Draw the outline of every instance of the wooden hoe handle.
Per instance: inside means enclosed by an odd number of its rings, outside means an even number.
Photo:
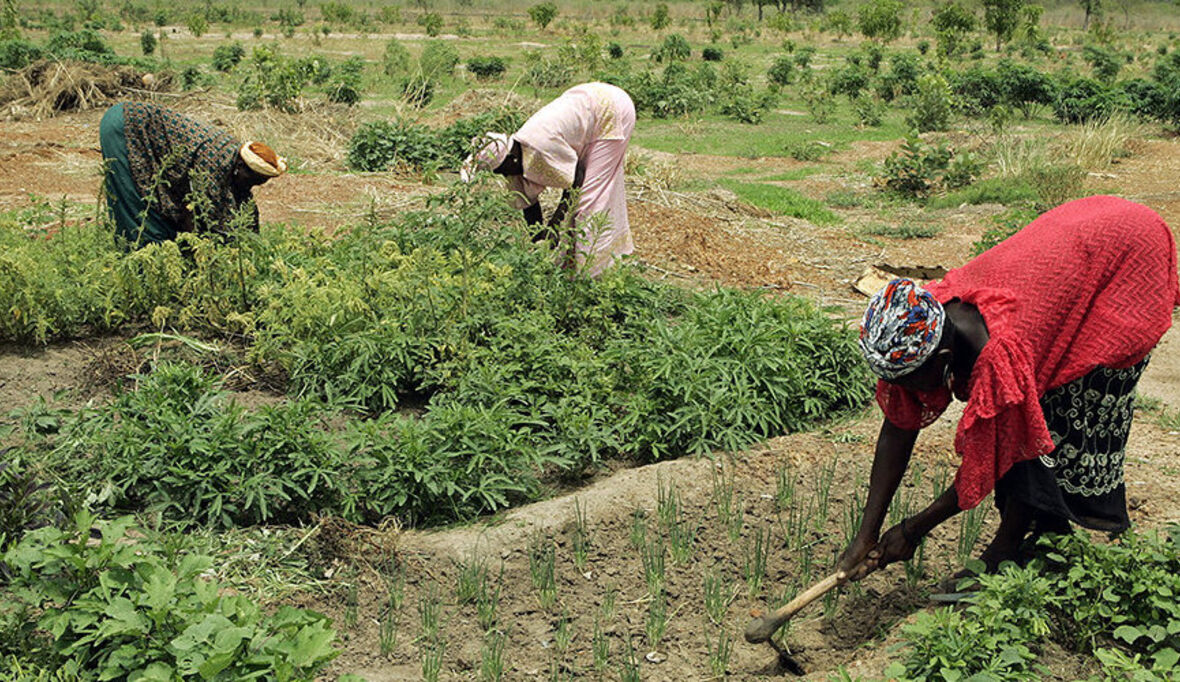
[[[845,581],[847,577],[844,571],[836,571],[797,596],[787,604],[768,615],[754,618],[747,627],[744,634],[746,641],[750,643],[761,643],[769,640],[773,634],[797,613],[808,605]]]

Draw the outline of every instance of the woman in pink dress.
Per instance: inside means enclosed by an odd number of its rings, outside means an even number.
[[[529,225],[545,223],[538,198],[546,187],[563,189],[561,200],[546,224],[555,230],[555,240],[564,263],[595,277],[618,258],[633,252],[624,191],[624,159],[636,116],[633,102],[624,90],[609,84],[594,82],[574,86],[530,117],[515,134],[489,133],[474,141],[479,150],[465,161],[461,177],[469,182],[478,170],[490,171],[506,177],[517,207],[522,209]]]

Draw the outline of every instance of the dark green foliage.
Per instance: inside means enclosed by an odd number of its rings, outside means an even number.
[[[1031,66],[1006,59],[1001,59],[997,66],[997,74],[1002,101],[1008,105],[1018,108],[1026,118],[1030,118],[1037,107],[1054,105],[1059,87],[1056,82],[1049,74],[1042,72]]]
[[[500,78],[507,69],[507,63],[503,58],[496,56],[489,56],[483,57],[477,56],[469,59],[466,64],[468,72],[472,73],[479,80],[491,80]]]
[[[770,82],[782,86],[788,85],[792,83],[794,79],[795,67],[795,60],[789,55],[779,55],[772,63],[767,75]]]
[[[96,31],[89,29],[84,29],[76,32],[66,31],[58,32],[52,35],[45,45],[45,52],[62,57],[80,53],[96,56],[112,56],[116,53],[106,40]]]
[[[1125,93],[1121,90],[1088,78],[1076,78],[1061,85],[1054,103],[1054,112],[1060,122],[1067,123],[1079,123],[1108,116],[1118,111],[1131,108]]]
[[[282,371],[298,401],[252,412],[231,404],[213,379],[192,367],[166,364],[105,404],[70,418],[51,444],[55,469],[102,492],[105,505],[159,509],[167,516],[216,525],[305,519],[315,510],[364,519],[393,514],[413,522],[465,518],[538,497],[555,475],[577,476],[609,458],[652,459],[745,445],[864,403],[872,387],[847,326],[801,299],[725,290],[694,294],[647,278],[623,264],[594,280],[555,266],[553,254],[537,246],[501,192],[485,191],[479,181],[439,194],[425,209],[339,231],[331,239],[268,227],[228,245],[186,236],[193,259],[182,257],[175,243],[127,254],[99,240],[93,227],[63,229],[53,240],[34,240],[15,226],[0,256],[21,278],[12,288],[0,278],[0,308],[38,311],[25,325],[46,337],[101,316],[109,299],[127,322],[138,323],[166,314],[165,324],[218,333],[241,329],[252,361]],[[377,419],[364,425],[320,417],[307,398]],[[414,145],[428,131],[404,124],[408,153],[442,155],[444,144],[433,130],[427,150]],[[43,290],[60,295],[70,306],[42,306],[19,296]],[[487,119],[451,134],[465,145],[468,134],[497,127]]]
[[[211,377],[191,365],[162,364],[149,374],[134,377],[136,388],[120,392],[109,406],[83,413],[64,427],[60,445],[53,455],[61,473],[93,490],[105,490],[106,504],[117,509],[151,509],[179,522],[224,527],[271,522],[307,522],[314,513],[326,510],[354,517],[339,475],[344,463],[323,430],[316,427],[316,408],[306,402],[293,402],[248,412],[231,402],[227,392]]]
[[[873,0],[861,6],[857,14],[858,28],[865,37],[887,43],[900,37],[902,30],[900,11],[905,7],[899,0]]]
[[[328,85],[328,100],[334,102],[352,105],[360,101],[364,70],[364,59],[358,56],[353,56],[346,60],[334,69]]]
[[[61,510],[52,492],[49,483],[39,478],[37,472],[19,457],[11,447],[0,450],[0,552],[21,539],[26,532],[61,520]]]
[[[899,151],[893,153],[885,160],[883,177],[879,180],[885,188],[900,195],[912,198],[925,198],[938,191],[966,186],[983,170],[983,164],[971,155],[957,155],[954,149],[942,143],[935,145],[925,143],[915,137],[907,139]]]
[[[400,41],[395,38],[391,38],[386,44],[383,56],[383,60],[382,64],[385,75],[393,77],[403,76],[409,72],[411,63],[411,56],[408,50]]]
[[[141,51],[144,56],[151,56],[155,51],[157,44],[157,38],[155,32],[149,29],[142,32],[140,37]]]
[[[1121,82],[1119,85],[1130,107],[1130,111],[1142,119],[1173,123],[1180,122],[1180,95],[1168,87],[1157,82],[1138,78]]]
[[[1089,44],[1083,47],[1083,59],[1092,66],[1095,78],[1104,83],[1112,83],[1117,77],[1126,61],[1123,55],[1110,48]]]
[[[645,71],[622,78],[617,84],[624,88],[631,96],[638,112],[647,112],[656,118],[676,117],[703,111],[712,106],[716,99],[716,90],[719,80],[718,74],[710,63],[702,63],[695,69],[691,70],[680,64],[669,65],[660,76],[652,71]]]
[[[270,616],[248,597],[224,594],[218,584],[201,576],[212,567],[213,559],[203,556],[168,557],[162,548],[145,540],[142,530],[132,528],[130,518],[97,525],[91,516],[79,514],[68,529],[44,528],[31,532],[4,554],[0,568],[12,577],[0,597],[0,628],[7,626],[0,640],[0,653],[11,653],[19,664],[59,671],[61,680],[142,679],[282,679],[294,682],[311,682],[338,653],[333,647],[335,635],[324,615],[283,606]]]
[[[657,62],[670,62],[688,60],[691,56],[691,47],[685,38],[681,35],[677,33],[667,35],[661,44],[652,54],[652,58]]]
[[[1033,665],[1037,651],[1050,640],[1068,649],[1095,654],[1105,679],[1150,680],[1172,679],[1180,654],[1180,608],[1174,596],[1180,591],[1180,528],[1173,526],[1164,534],[1125,533],[1116,543],[1096,544],[1083,534],[1043,538],[1040,543],[1042,558],[1021,569],[1007,563],[998,574],[979,578],[980,588],[962,613],[948,608],[919,616],[915,624],[902,629],[909,649],[904,662],[890,666],[885,675],[903,680],[989,679],[1040,680],[1044,672]]]
[[[238,65],[245,56],[246,50],[240,42],[236,41],[228,44],[222,44],[215,48],[212,57],[212,65],[217,71],[228,72]]]
[[[892,101],[898,97],[910,95],[914,93],[921,70],[918,59],[909,53],[898,53],[889,58],[889,71],[880,75],[877,82],[876,90],[879,97],[886,102]]]
[[[976,256],[998,244],[1020,230],[1039,215],[1037,211],[1030,209],[1012,209],[993,218],[994,226],[985,231],[980,240],[972,243],[972,256]]]
[[[554,2],[542,2],[528,8],[528,13],[530,18],[541,30],[545,30],[558,13],[558,9]]]
[[[402,120],[372,122],[361,126],[350,140],[346,162],[350,168],[363,171],[382,171],[403,165],[417,170],[442,167],[456,167],[471,151],[471,140],[489,130],[514,131],[524,122],[522,112],[506,109],[501,109],[456,121],[446,128],[437,130]]]
[[[713,46],[703,48],[702,53],[702,58],[704,61],[719,62],[723,60],[724,54],[721,49]]]
[[[624,55],[624,49],[618,42],[610,42],[607,47],[608,56],[613,60],[621,59]]]
[[[965,37],[975,31],[978,23],[977,18],[973,12],[953,0],[941,5],[932,13],[931,24],[935,32],[939,51],[943,56],[952,57],[959,55],[963,50]]]
[[[833,95],[844,94],[851,98],[857,97],[863,89],[868,88],[871,78],[871,74],[865,67],[857,63],[849,62],[830,76],[827,85],[828,92]]]
[[[441,40],[432,40],[427,42],[419,59],[420,72],[427,78],[436,79],[450,76],[460,61],[459,53],[456,48],[447,41]]]
[[[45,55],[43,49],[34,43],[20,39],[0,40],[0,69],[14,71],[19,70],[40,59]]]

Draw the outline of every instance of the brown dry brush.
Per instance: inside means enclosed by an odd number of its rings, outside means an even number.
[[[60,112],[87,110],[105,106],[130,95],[147,96],[170,90],[173,77],[168,73],[148,74],[129,66],[109,66],[70,60],[41,60],[9,76],[0,89],[0,105],[8,109],[8,116],[15,118],[30,117],[41,118],[50,117]]]

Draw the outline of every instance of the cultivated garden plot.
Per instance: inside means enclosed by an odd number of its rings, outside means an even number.
[[[1059,202],[1105,192],[1140,201],[1180,225],[1180,13],[1173,4],[804,2],[549,3],[418,0],[412,3],[216,1],[193,7],[146,2],[0,0],[0,158],[0,680],[790,679],[770,647],[741,639],[752,612],[771,611],[828,574],[859,524],[880,417],[852,327],[867,300],[851,286],[869,266],[956,267]],[[991,500],[939,527],[912,560],[827,594],[777,635],[810,679],[1170,679],[1180,657],[1180,530],[1180,353],[1170,332],[1143,378],[1126,470],[1133,535],[1112,544],[1099,535],[1061,538],[1037,548],[1035,563],[986,578],[973,602],[937,609],[928,596],[980,551],[999,523]],[[596,79],[629,91],[639,114],[625,169],[636,258],[595,280],[557,268],[490,177],[462,186],[456,168],[484,130],[510,131],[568,86]],[[116,244],[102,204],[98,124],[106,105],[125,99],[151,100],[280,150],[292,171],[256,190],[263,229],[224,241],[192,236],[130,252]],[[924,432],[887,524],[918,511],[954,479],[954,421],[949,414]]]

